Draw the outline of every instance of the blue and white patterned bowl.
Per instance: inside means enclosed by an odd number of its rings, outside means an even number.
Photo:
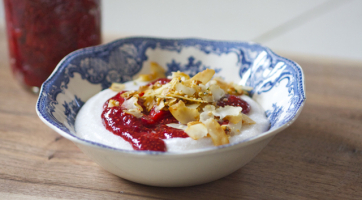
[[[305,101],[305,93],[303,73],[301,67],[292,61],[277,55],[267,48],[251,42],[230,42],[193,39],[125,38],[103,45],[78,50],[66,56],[58,65],[52,74],[43,84],[36,107],[37,112],[41,120],[50,127],[66,138],[74,142],[81,150],[102,167],[112,173],[129,180],[140,183],[157,186],[186,186],[200,184],[215,180],[234,172],[252,159],[264,148],[274,135],[289,126],[300,113]],[[188,153],[169,153],[133,151],[117,149],[99,143],[91,142],[77,136],[74,126],[76,115],[85,101],[100,91],[109,87],[112,82],[124,82],[132,80],[136,75],[147,73],[148,67],[153,60],[166,67],[168,72],[180,70],[192,75],[207,68],[215,69],[217,76],[221,76],[230,81],[253,87],[252,98],[260,104],[264,109],[271,125],[267,132],[237,143]]]

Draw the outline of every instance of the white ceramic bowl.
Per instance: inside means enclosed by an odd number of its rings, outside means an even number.
[[[303,73],[301,67],[294,62],[275,54],[267,48],[254,43],[246,42],[230,42],[193,39],[125,38],[103,45],[78,50],[66,56],[58,65],[52,74],[43,84],[36,107],[37,112],[41,120],[50,127],[66,138],[72,141],[89,157],[106,170],[116,175],[134,182],[150,185],[171,187],[196,185],[216,180],[234,172],[254,158],[268,143],[276,134],[290,125],[300,113],[305,100],[305,94]],[[156,61],[162,66],[167,66],[168,72],[180,70],[192,75],[207,68],[215,69],[217,76],[221,76],[230,81],[253,87],[252,98],[262,106],[271,124],[270,129],[266,132],[238,143],[184,153],[178,153],[122,150],[86,140],[78,136],[74,127],[75,118],[79,110],[86,100],[100,91],[109,87],[112,82],[123,82],[130,81],[135,76],[141,73],[147,73],[150,61]]]

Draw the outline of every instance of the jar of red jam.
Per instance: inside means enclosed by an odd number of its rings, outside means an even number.
[[[51,73],[61,59],[69,53],[77,49],[100,44],[101,43],[100,0],[4,0],[6,23],[11,68],[16,79],[24,86],[36,92]]]

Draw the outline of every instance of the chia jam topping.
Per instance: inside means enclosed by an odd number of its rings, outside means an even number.
[[[147,113],[141,98],[137,103],[143,107],[143,116],[139,118],[127,113],[119,106],[109,107],[108,105],[110,100],[118,101],[120,106],[126,100],[121,96],[126,90],[118,93],[104,104],[102,115],[101,114],[102,121],[107,130],[111,131],[112,133],[121,137],[132,145],[133,149],[138,150],[160,151],[164,152],[168,150],[163,139],[176,138],[186,138],[190,136],[182,130],[173,128],[166,125],[172,123],[179,123],[168,110],[161,110],[157,111],[153,108]],[[216,104],[222,107],[229,105],[242,107],[244,115],[250,111],[250,105],[243,100],[233,95],[229,95],[227,94],[218,101]],[[162,78],[148,84],[148,86],[158,83],[162,85],[171,81],[170,79]],[[228,121],[218,122],[225,125]]]

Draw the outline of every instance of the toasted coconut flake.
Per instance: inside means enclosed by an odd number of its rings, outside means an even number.
[[[165,107],[165,105],[164,101],[160,101],[159,103],[155,108],[156,111],[159,111]]]
[[[242,86],[242,89],[246,91],[251,91],[255,88],[248,86]],[[240,86],[241,86],[241,85],[240,84]]]
[[[239,94],[240,95],[244,93],[243,86],[235,84],[236,83],[231,82],[230,84],[231,88],[231,90],[234,90],[235,94]]]
[[[138,90],[139,92],[143,92],[149,89],[151,87],[147,85],[142,85],[144,86],[140,86]]]
[[[165,93],[164,91],[165,91],[171,87],[171,85],[172,84],[168,83],[161,86],[161,87],[154,90],[153,91],[152,95],[153,94],[154,95],[158,94],[159,95]]]
[[[209,99],[211,95],[211,100],[210,98],[209,102],[211,101],[212,102],[217,101],[225,95],[225,91],[222,89],[220,87],[215,80],[212,80],[207,83],[206,83],[205,87],[206,89],[204,91],[203,96],[208,96]]]
[[[184,103],[183,101],[179,101],[178,103],[173,105],[169,107],[169,109],[171,113],[179,122],[183,124],[187,124],[188,122],[195,121],[199,119],[199,112],[195,109],[187,108]]]
[[[242,123],[245,125],[249,125],[257,123],[248,116],[242,113]]]
[[[189,78],[189,83],[191,84],[193,80],[197,80],[202,82],[202,84],[205,84],[210,81],[214,74],[215,74],[215,70],[211,69],[207,69],[198,73],[190,79]]]
[[[231,123],[236,124],[240,122],[242,122],[242,115],[240,112],[239,115],[235,116],[230,116],[230,115],[225,117],[224,120],[227,120]]]
[[[213,80],[211,80],[204,85],[208,88],[212,85],[217,85],[217,81]]]
[[[215,108],[215,112],[214,110],[213,113],[215,116],[219,116],[221,120],[222,119],[223,119],[227,116],[237,116],[241,114],[242,108],[240,107],[228,106],[224,106],[226,107],[220,107],[216,109]]]
[[[216,77],[212,80],[215,80],[217,85],[226,92],[227,92],[228,88],[230,88],[230,85],[223,80],[219,77]]]
[[[235,95],[239,95],[248,94],[248,91],[250,91],[254,88],[250,87],[244,86],[236,84],[232,82],[231,83],[227,83],[223,80],[222,79],[217,77],[217,78],[212,79],[215,80],[220,87],[222,89],[227,93]]]
[[[214,100],[213,96],[210,92],[209,94],[204,95],[201,97],[203,101],[204,100],[206,102],[212,103]]]
[[[178,77],[180,77],[182,81],[184,81],[190,79],[190,76],[186,74],[183,72],[178,71],[176,72],[172,72],[171,80],[172,79]]]
[[[130,90],[132,91],[128,91],[121,94],[121,98],[122,97],[126,99],[128,99],[132,97],[138,97],[138,92],[134,90]]]
[[[198,86],[203,83],[199,80],[192,80],[191,83],[191,87]]]
[[[136,117],[136,118],[140,118],[144,115],[137,109],[130,109],[128,110],[124,110],[124,112],[132,115]]]
[[[132,97],[129,99],[124,101],[122,105],[121,106],[124,110],[125,108],[124,112],[132,115],[138,118],[142,117],[144,115],[140,112],[142,112],[143,108],[137,103],[138,99],[137,97]]]
[[[154,80],[156,77],[155,75],[157,74],[141,74],[143,75],[138,75],[140,76],[136,79],[134,80],[136,81],[145,82]]]
[[[203,112],[200,115],[200,122],[204,123],[209,119],[214,119],[213,111],[215,111],[215,107],[212,105],[207,105],[203,108]]]
[[[169,98],[171,99],[166,99],[166,103],[165,104],[169,107],[177,103],[177,99],[173,98]]]
[[[169,84],[165,84],[160,87],[155,89],[150,88],[144,91],[144,93],[142,97],[144,98],[149,97],[158,97],[159,95],[159,98],[165,98],[165,96],[161,94],[163,93],[169,89],[170,85]]]
[[[156,95],[155,96],[156,98],[160,98],[169,99],[176,99],[174,97],[170,96]]]
[[[177,129],[184,130],[188,127],[187,126],[182,124],[170,123],[171,124],[166,124],[166,126]]]
[[[157,63],[156,62],[152,62],[150,63],[150,67],[151,73],[149,74],[144,74],[139,76],[136,80],[137,81],[143,81],[143,82],[156,80],[156,79],[160,78],[164,78],[166,77],[165,74],[166,71]]]
[[[168,97],[172,97],[181,99],[189,101],[204,103],[208,103],[208,102],[201,99],[192,98],[186,97],[179,95],[171,94],[167,94]]]
[[[247,91],[250,91],[254,89],[251,87],[239,85],[232,82],[230,84],[237,92],[237,93],[241,95],[242,94],[247,93]]]
[[[149,111],[153,108],[156,103],[153,97],[151,96],[143,96],[142,98],[144,101],[144,103],[143,103],[146,108],[147,111]]]
[[[184,94],[185,94],[189,96],[191,96],[195,93],[195,89],[190,87],[188,87],[184,85],[181,83],[177,83],[175,86],[176,91],[180,91]]]
[[[187,129],[186,127],[185,131],[192,139],[197,140],[206,136],[207,136],[208,132],[207,128],[206,127],[204,124],[196,121],[192,122],[189,122],[187,125]]]
[[[132,97],[129,99],[124,101],[122,105],[120,106],[123,108],[127,110],[133,109],[137,109],[141,111],[143,110],[141,106],[139,105],[137,101],[138,101],[138,98],[136,97]]]
[[[119,92],[125,89],[125,85],[120,83],[112,83],[111,87],[108,89],[110,89],[115,92]]]
[[[227,144],[229,143],[229,141],[228,137],[218,122],[214,119],[209,119],[204,123],[208,131],[209,136],[210,135],[214,145],[217,146]]]
[[[111,99],[112,100],[109,100],[108,106],[109,108],[114,107],[115,107],[119,106],[119,102],[115,100]]]
[[[166,72],[166,70],[156,62],[151,62],[150,65],[151,71],[152,73],[165,74]]]
[[[212,94],[213,99],[214,101],[218,101],[220,99],[225,95],[225,91],[222,89],[216,84],[211,84],[209,88]]]
[[[211,105],[206,105],[203,109],[203,111],[207,112],[211,112],[215,111],[215,106]]]
[[[203,84],[199,84],[198,86],[200,87],[201,91],[201,92],[205,92],[207,89],[207,87]]]
[[[212,112],[202,112],[200,115],[200,122],[204,123],[209,119],[213,119],[214,118],[214,114],[213,116]]]

